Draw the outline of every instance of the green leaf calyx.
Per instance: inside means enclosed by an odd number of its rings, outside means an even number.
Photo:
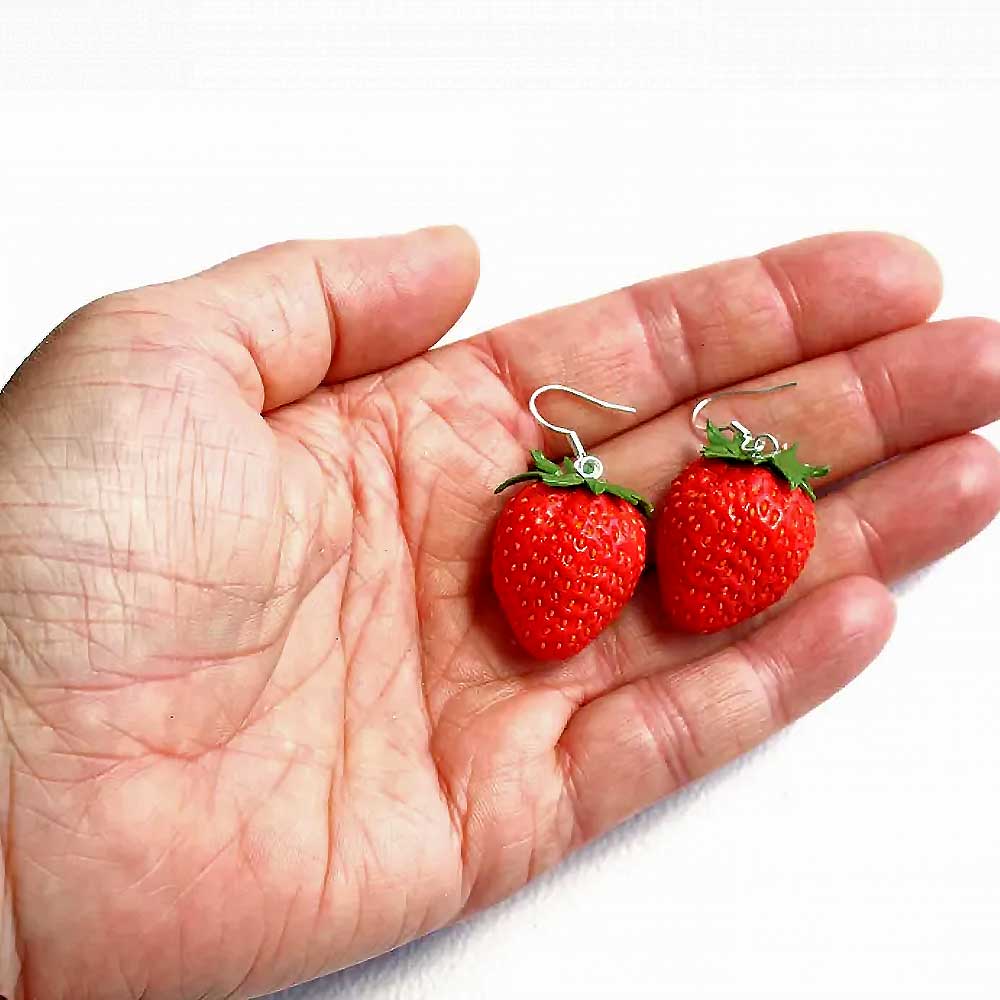
[[[707,420],[706,432],[707,442],[701,452],[704,457],[733,461],[748,462],[756,466],[765,465],[782,477],[794,488],[802,489],[813,501],[816,496],[810,480],[827,476],[830,470],[828,466],[814,466],[800,461],[797,455],[797,443],[766,454],[744,450],[742,436],[732,428],[720,428]]]
[[[497,486],[494,492],[498,494],[512,485],[530,481],[539,481],[550,487],[563,488],[573,488],[586,487],[596,496],[607,493],[622,499],[634,506],[646,516],[652,516],[653,508],[649,501],[639,494],[625,487],[610,483],[601,478],[586,478],[576,471],[570,457],[565,457],[560,465],[547,458],[541,451],[532,450],[531,455],[534,467],[525,472],[512,477]]]

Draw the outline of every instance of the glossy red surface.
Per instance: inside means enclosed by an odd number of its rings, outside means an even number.
[[[550,660],[563,660],[583,649],[614,619],[631,596],[644,567],[646,551],[646,521],[630,503],[607,494],[596,496],[586,489],[550,487],[540,483],[530,483],[506,504],[496,524],[492,557],[492,578],[502,607],[520,644],[535,658]]]
[[[815,504],[801,489],[793,488],[768,468],[714,459],[699,459],[686,468],[672,485],[659,510],[655,531],[657,565],[664,610],[669,624],[678,631],[713,633],[744,621],[780,600],[799,576],[815,541]]]

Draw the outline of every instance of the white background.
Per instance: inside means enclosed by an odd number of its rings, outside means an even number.
[[[1000,7],[964,0],[799,2],[409,2],[197,0],[147,2],[6,0],[0,18],[0,376],[6,377],[32,345],[70,310],[101,293],[186,273],[258,244],[289,237],[372,234],[451,220],[467,224],[483,247],[483,287],[458,329],[461,334],[644,277],[835,228],[887,228],[919,238],[939,254],[948,286],[941,314],[1000,313],[997,249]],[[1000,765],[997,617],[1000,526],[973,544],[901,588],[898,633],[876,665],[847,691],[751,757],[631,823],[512,901],[464,925],[288,996],[361,1000],[531,997],[1000,997],[1000,851],[995,813]]]

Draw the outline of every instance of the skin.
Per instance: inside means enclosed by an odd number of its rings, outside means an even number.
[[[427,353],[466,308],[478,275],[476,248],[460,229],[440,228],[376,240],[279,244],[187,279],[103,298],[68,318],[0,394],[0,700],[5,767],[0,768],[4,890],[0,991],[9,997],[86,1000],[248,997],[333,970],[384,951],[506,897],[588,840],[748,749],[834,693],[874,659],[893,627],[888,583],[969,540],[1000,507],[1000,459],[972,430],[1000,415],[1000,328],[981,318],[926,323],[939,298],[939,271],[921,247],[887,234],[838,234],[622,290]],[[639,408],[634,418],[548,395],[546,415],[574,426],[614,479],[657,499],[698,447],[687,425],[692,397],[737,383],[772,384],[792,379],[799,389],[714,405],[712,414],[799,441],[802,458],[834,467],[818,504],[819,540],[805,572],[783,604],[737,630],[712,637],[680,637],[662,628],[652,573],[617,623],[585,652],[562,664],[538,664],[519,652],[492,596],[487,574],[491,527],[504,501],[491,487],[524,466],[529,447],[561,455],[565,439],[544,436],[525,410],[531,388],[554,380]]]

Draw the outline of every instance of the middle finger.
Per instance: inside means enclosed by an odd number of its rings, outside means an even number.
[[[868,342],[857,347],[778,371],[767,379],[735,387],[761,387],[796,381],[797,387],[765,395],[721,399],[706,411],[720,427],[735,417],[756,433],[768,432],[789,443],[798,442],[801,460],[831,467],[831,474],[820,483],[826,486],[905,451],[974,429],[1000,417],[1000,324],[985,319],[959,319],[926,324]],[[610,478],[657,500],[681,469],[696,456],[703,441],[696,438],[690,426],[689,403],[605,443],[598,451]]]

